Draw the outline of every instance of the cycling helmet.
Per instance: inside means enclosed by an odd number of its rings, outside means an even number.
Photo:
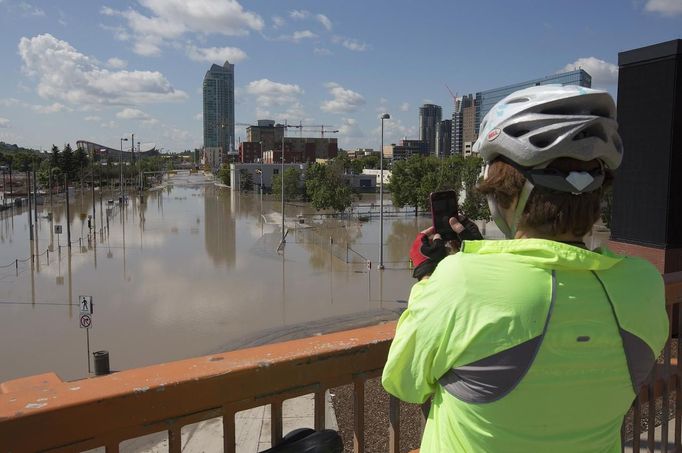
[[[489,196],[488,201],[494,219],[504,234],[511,239],[515,236],[517,226],[533,187],[541,186],[557,191],[579,194],[598,190],[603,185],[605,170],[615,170],[622,162],[623,148],[617,129],[615,102],[607,92],[571,85],[540,85],[516,91],[495,104],[482,120],[479,136],[473,147],[473,151],[479,153],[488,165],[496,159],[501,159],[518,169],[526,177],[526,183],[521,192],[511,226],[507,225],[494,199]],[[585,161],[598,160],[601,164],[599,168],[589,172],[583,171],[564,172],[547,167],[553,160],[564,157]],[[485,165],[484,178],[488,175]]]

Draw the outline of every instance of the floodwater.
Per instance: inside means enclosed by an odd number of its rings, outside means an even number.
[[[49,200],[38,207],[38,233],[35,247],[40,255],[31,266],[31,260],[15,262],[30,257],[28,216],[25,208],[0,212],[0,303],[0,382],[23,376],[53,371],[66,380],[88,376],[87,331],[79,327],[78,295],[92,295],[94,307],[89,338],[90,351],[109,350],[112,369],[120,370],[210,353],[234,341],[263,331],[338,316],[403,307],[413,281],[406,256],[416,232],[427,225],[430,219],[406,213],[384,216],[384,272],[378,271],[379,243],[378,195],[365,195],[353,208],[357,216],[341,219],[319,216],[305,203],[286,203],[287,234],[285,249],[277,251],[282,236],[280,201],[275,197],[233,193],[229,189],[217,187],[200,175],[174,175],[165,188],[145,193],[143,202],[131,196],[127,206],[108,201],[112,194],[95,195],[95,233],[91,237],[86,216],[92,214],[91,193],[76,194],[70,205],[72,248],[68,251],[65,203],[55,204],[53,223],[45,217],[50,210]],[[61,235],[54,234],[53,224],[64,227]]]

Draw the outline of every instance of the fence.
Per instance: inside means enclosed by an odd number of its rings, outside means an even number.
[[[315,394],[314,427],[319,430],[325,426],[324,396],[326,389],[350,383],[353,388],[353,440],[355,452],[365,452],[365,381],[381,374],[395,327],[395,322],[375,326],[124,371],[111,375],[71,382],[62,382],[53,372],[0,384],[0,450],[16,452],[46,450],[55,452],[82,451],[104,445],[107,453],[118,452],[121,441],[158,432],[167,432],[169,452],[180,452],[182,448],[182,427],[217,417],[222,418],[224,452],[235,452],[235,414],[240,411],[269,404],[272,418],[270,433],[272,444],[278,443],[282,436],[282,405],[285,400],[310,393]],[[679,451],[682,419],[680,358],[676,339],[670,337],[655,371],[641,391],[624,423],[623,438],[639,452],[642,420],[647,424],[647,451],[655,450],[656,405],[670,409],[669,400],[673,390],[675,395],[673,417],[661,416],[661,451],[667,451],[667,434],[672,418],[674,450]],[[682,320],[679,308],[682,301],[682,273],[666,275],[666,300],[671,320],[676,319],[677,331],[682,331]],[[391,453],[402,452],[399,401],[390,397],[385,433]],[[645,403],[649,413],[641,420]]]

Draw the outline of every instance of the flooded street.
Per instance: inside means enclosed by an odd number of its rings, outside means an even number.
[[[96,195],[96,239],[89,238],[87,215],[92,214],[91,193],[76,194],[70,206],[72,245],[70,253],[67,247],[64,203],[54,205],[54,225],[63,224],[63,234],[59,237],[51,231],[48,200],[38,208],[37,250],[42,254],[31,268],[31,260],[15,263],[30,256],[28,217],[25,208],[0,212],[0,270],[0,329],[3,346],[0,350],[0,382],[23,376],[53,371],[65,380],[87,376],[86,330],[79,328],[78,295],[94,296],[93,326],[90,332],[90,351],[109,350],[112,369],[118,370],[210,353],[235,341],[272,329],[343,315],[403,307],[413,281],[406,256],[415,233],[430,222],[429,218],[403,214],[386,216],[384,226],[386,271],[378,272],[379,250],[378,195],[365,195],[354,208],[355,215],[348,219],[324,218],[304,203],[286,203],[287,238],[283,253],[276,252],[282,236],[280,199],[266,196],[262,203],[258,194],[239,194],[213,185],[201,175],[175,175],[165,188],[144,194],[144,204],[133,196],[124,207],[107,202],[112,194]],[[367,260],[372,260],[372,269],[368,271]]]

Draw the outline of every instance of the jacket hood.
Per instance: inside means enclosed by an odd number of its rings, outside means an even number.
[[[605,248],[596,249],[592,251],[564,243],[542,239],[516,239],[514,240],[495,240],[465,241],[462,245],[461,252],[467,254],[487,255],[492,254],[512,254],[519,260],[543,268],[549,268],[559,270],[605,270],[612,267],[624,259],[624,256],[617,255]]]

